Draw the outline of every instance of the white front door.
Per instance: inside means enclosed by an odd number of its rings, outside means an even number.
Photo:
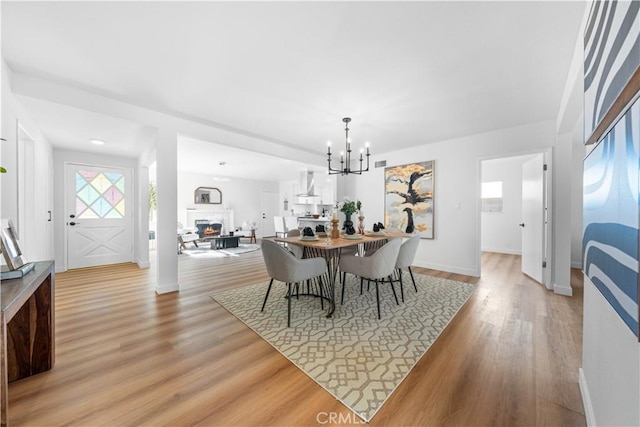
[[[536,154],[532,159],[523,163],[522,172],[522,221],[520,225],[522,229],[522,272],[542,284],[545,258],[546,231],[545,220],[545,176],[544,153]]]
[[[259,237],[271,236],[275,236],[274,216],[279,214],[278,204],[279,194],[274,192],[262,191],[261,204],[262,213],[261,226],[259,232]]]
[[[133,231],[132,174],[130,169],[108,168],[74,164],[65,164],[66,197],[67,265],[69,269],[127,262],[131,262],[133,255]]]

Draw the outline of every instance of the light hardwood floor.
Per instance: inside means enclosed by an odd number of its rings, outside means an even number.
[[[9,384],[9,420],[11,426],[178,425],[228,426],[259,426],[336,425],[330,420],[361,424],[357,417],[228,312],[209,298],[214,291],[259,282],[267,279],[260,251],[232,258],[198,260],[185,255],[179,255],[180,292],[156,296],[154,289],[155,267],[143,271],[132,265],[120,265],[74,271],[56,275],[56,364],[51,372]],[[477,284],[476,292],[373,419],[370,425],[401,426],[586,426],[578,383],[582,344],[582,281],[580,271],[572,271],[573,298],[553,294],[520,273],[520,257],[489,253],[483,254],[481,279],[417,268],[413,271]]]

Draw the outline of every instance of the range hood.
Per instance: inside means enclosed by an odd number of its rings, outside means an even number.
[[[314,186],[315,182],[314,173],[315,172],[307,170],[309,171],[304,171],[300,173],[299,189],[300,193],[295,196],[308,197],[318,197],[314,193]]]

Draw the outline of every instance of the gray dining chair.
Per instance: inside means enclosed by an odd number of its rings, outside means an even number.
[[[286,246],[289,251],[294,254],[297,258],[301,258],[303,257],[304,249],[303,247],[292,244],[287,244]],[[287,232],[287,237],[299,237],[300,235],[300,230],[296,229],[292,229]]]
[[[264,300],[261,310],[262,312],[264,309],[274,280],[286,283],[288,287],[287,297],[288,301],[287,318],[287,326],[290,327],[291,311],[291,301],[293,298],[292,285],[312,279],[318,278],[320,282],[319,288],[321,301],[323,297],[322,292],[323,285],[322,281],[322,277],[327,271],[327,266],[326,261],[322,258],[317,258],[299,259],[286,249],[272,240],[262,240],[261,247],[266,268],[271,279]]]
[[[367,256],[348,255],[340,258],[339,267],[342,272],[353,274],[361,278],[361,288],[364,279],[373,280],[376,286],[376,296],[378,319],[381,319],[379,292],[379,282],[388,277],[397,305],[399,304],[396,292],[393,284],[392,275],[395,269],[401,242],[401,238],[396,238],[390,240],[383,246],[371,255]],[[343,281],[342,289],[341,305],[344,301],[344,296],[345,284]]]
[[[410,274],[415,291],[417,292],[417,288],[413,274],[411,269],[411,265],[415,258],[420,240],[420,235],[414,235],[403,243],[400,248],[396,264],[396,268],[399,278],[401,289],[402,301],[404,301],[402,278],[402,269],[407,268]]]

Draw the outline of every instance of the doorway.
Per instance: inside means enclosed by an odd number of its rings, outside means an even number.
[[[132,173],[130,169],[113,168],[67,163],[65,167],[65,211],[67,262],[67,268],[72,269],[127,262],[133,262],[133,218]]]
[[[548,287],[550,282],[550,247],[549,200],[551,176],[550,172],[551,150],[546,152],[486,160],[481,162],[482,197],[481,202],[481,251],[520,255],[522,259],[522,272]]]

